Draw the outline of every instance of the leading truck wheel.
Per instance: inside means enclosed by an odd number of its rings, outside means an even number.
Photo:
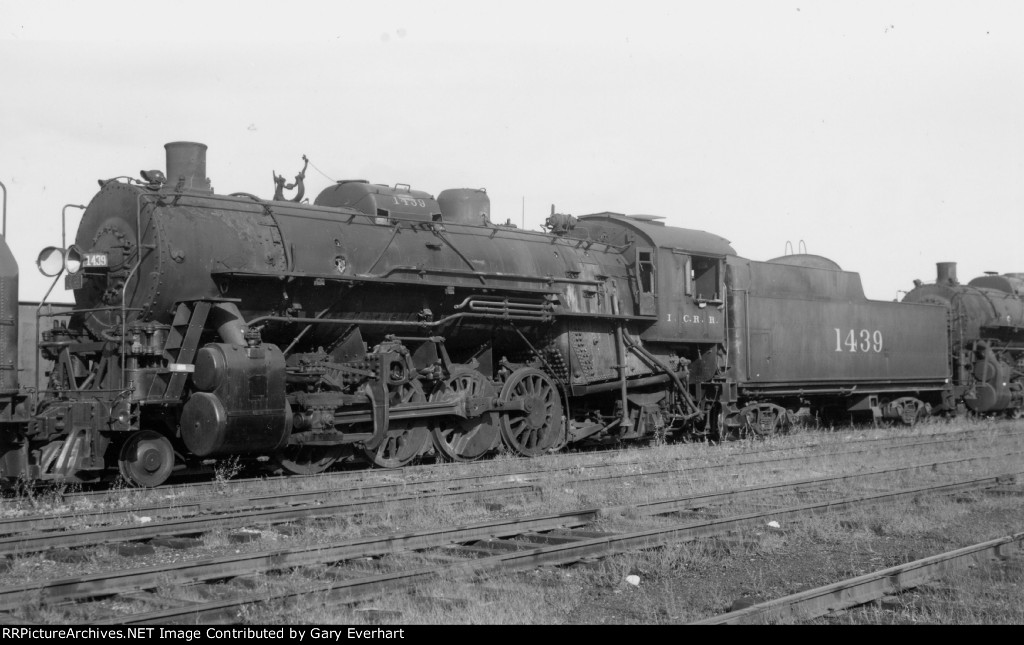
[[[167,438],[153,430],[142,430],[132,434],[122,446],[118,463],[121,476],[131,485],[141,487],[156,487],[165,482],[173,470],[175,458],[173,449]]]
[[[511,374],[501,390],[500,400],[507,405],[521,405],[521,409],[508,409],[500,414],[501,434],[505,444],[512,452],[524,456],[537,456],[560,444],[563,437],[563,407],[558,389],[547,375],[535,368],[520,368]]]

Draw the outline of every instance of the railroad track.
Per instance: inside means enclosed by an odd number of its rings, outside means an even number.
[[[177,499],[193,496],[198,497],[204,494],[222,496],[229,490],[249,487],[266,488],[280,482],[299,485],[303,482],[329,483],[326,488],[335,490],[334,482],[344,482],[343,486],[354,488],[386,484],[416,483],[417,478],[437,475],[450,479],[453,472],[474,470],[484,464],[493,469],[493,462],[473,462],[464,464],[443,463],[410,466],[397,470],[371,469],[327,472],[313,475],[295,475],[284,477],[262,477],[183,483],[152,489],[131,488],[110,490],[64,491],[52,489],[45,494],[50,499],[70,504],[78,502],[82,506],[101,504],[115,494],[118,498],[135,497],[147,499],[173,497]],[[703,455],[673,458],[679,460],[700,460],[711,456],[728,460],[752,454],[752,460],[733,463],[739,465],[760,461],[763,456],[781,452],[822,449],[855,445],[924,445],[931,441],[941,442],[966,440],[979,434],[993,436],[1024,435],[1020,428],[1008,423],[996,428],[981,428],[916,435],[815,442],[799,445],[736,451],[727,450],[739,443],[728,443],[712,446],[705,444],[688,444],[703,451]],[[646,455],[661,452],[661,447],[620,449],[568,454],[585,463],[613,460],[618,453],[627,453],[636,457],[623,463],[637,463],[644,460]],[[530,467],[513,474],[525,474],[544,470],[544,464],[553,461],[565,461],[566,453],[528,458],[511,457],[502,461],[503,464],[522,463]],[[602,463],[593,463],[593,467],[604,467]]]
[[[349,540],[336,544],[225,557],[17,586],[0,589],[0,609],[12,610],[29,600],[46,604],[59,604],[96,596],[111,596],[149,604],[166,602],[144,591],[161,584],[182,584],[251,575],[284,568],[315,567],[319,570],[330,563],[359,561],[401,551],[430,550],[422,557],[449,559],[453,553],[474,552],[484,558],[359,578],[272,596],[279,602],[312,590],[353,599],[389,585],[403,585],[437,573],[475,571],[480,567],[515,567],[559,563],[651,546],[669,540],[695,539],[720,534],[761,521],[764,517],[783,518],[930,493],[943,494],[997,485],[1006,475],[946,484],[782,508],[616,536],[581,533],[578,528],[610,513],[629,511],[646,515],[693,514],[695,509],[747,499],[764,499],[770,492],[778,495],[817,491],[879,477],[891,477],[895,472],[929,469],[945,464],[971,460],[948,460],[895,469],[780,484],[767,490],[765,486],[665,500],[619,508],[595,508],[534,517],[487,522],[463,527]],[[251,602],[250,598],[173,608],[112,620],[118,622],[188,620],[187,616],[206,620]],[[339,566],[331,568],[336,575],[346,575]],[[559,544],[531,548],[543,542]],[[509,551],[495,556],[494,551]]]
[[[351,602],[442,576],[477,574],[489,570],[518,570],[544,566],[565,565],[585,559],[602,557],[679,542],[715,537],[750,526],[761,526],[766,519],[790,519],[913,498],[923,495],[945,495],[997,486],[1019,473],[1007,473],[1003,475],[938,485],[782,508],[660,528],[613,535],[578,531],[563,531],[550,535],[517,527],[508,535],[517,539],[491,538],[472,544],[479,558],[337,581],[299,592],[286,592],[247,598],[214,601],[112,618],[108,622],[124,624],[145,624],[208,621],[237,621],[240,608],[253,603],[303,603],[314,597],[317,602]]]
[[[706,625],[727,624],[791,623],[809,620],[839,610],[867,603],[888,595],[901,593],[953,572],[992,560],[1003,559],[1024,554],[1024,531],[1010,535],[830,584],[692,623]]]
[[[199,503],[183,507],[156,507],[124,509],[115,512],[99,511],[75,516],[76,521],[104,525],[78,529],[67,529],[67,515],[50,515],[38,518],[20,518],[0,523],[0,557],[102,544],[197,535],[216,530],[277,525],[303,520],[359,514],[378,509],[386,502],[393,511],[403,506],[414,506],[443,498],[450,503],[466,500],[498,499],[507,502],[538,495],[545,476],[569,470],[560,468],[548,471],[489,476],[478,476],[419,483],[413,486],[389,485],[357,489],[330,489],[221,500],[212,505]],[[584,476],[584,471],[573,470],[573,485],[601,483],[610,484],[647,479],[669,481],[692,477],[697,472],[742,465],[742,462],[687,470],[675,468],[603,475]],[[785,457],[758,463],[779,464],[799,460],[839,456],[848,457],[878,448],[820,455]],[[930,467],[969,462],[978,458],[929,462]],[[183,517],[153,521],[161,512],[170,512]],[[915,470],[921,466],[880,471],[890,473]],[[752,489],[773,490],[775,485],[760,484]],[[604,470],[604,466],[594,466],[589,472]],[[118,521],[133,521],[130,525],[117,525]],[[330,501],[345,496],[344,502]],[[137,523],[140,517],[147,518],[145,523]]]
[[[71,525],[92,527],[137,521],[142,518],[152,519],[215,516],[230,513],[241,518],[240,512],[250,512],[254,522],[260,522],[257,511],[265,510],[264,516],[278,522],[300,519],[306,511],[298,506],[326,505],[319,509],[331,508],[340,513],[357,513],[386,498],[400,505],[415,496],[430,498],[446,494],[471,496],[470,490],[475,491],[480,499],[488,495],[500,496],[499,486],[506,485],[514,495],[526,483],[536,483],[557,473],[580,475],[584,472],[596,473],[634,467],[661,467],[661,471],[648,471],[648,475],[678,476],[752,465],[778,465],[871,453],[881,450],[906,450],[956,444],[970,439],[969,434],[948,438],[891,443],[872,440],[870,447],[798,455],[764,458],[757,454],[750,460],[730,460],[724,463],[684,469],[686,463],[702,458],[680,456],[654,463],[640,458],[626,461],[567,466],[543,470],[525,470],[500,474],[449,476],[425,480],[382,483],[342,480],[337,485],[272,494],[266,493],[223,495],[210,499],[182,500],[174,496],[167,502],[110,509],[85,510],[16,517],[0,520],[0,542],[0,555],[16,552],[18,544],[32,544],[39,532],[65,530]],[[213,524],[224,527],[244,524],[244,518],[233,522],[222,518]],[[39,540],[37,551],[50,547],[51,542]],[[1016,432],[999,438],[1021,439],[1024,434]],[[347,498],[345,505],[333,502],[340,497]],[[290,509],[275,516],[272,509]],[[663,468],[668,463],[677,464],[670,469]],[[151,536],[154,525],[147,529]]]

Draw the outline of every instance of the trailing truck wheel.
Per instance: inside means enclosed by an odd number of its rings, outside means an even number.
[[[501,389],[500,399],[507,406],[521,406],[521,409],[507,409],[500,414],[500,427],[502,439],[507,447],[516,454],[524,456],[537,456],[560,444],[563,438],[563,407],[558,389],[547,375],[535,368],[521,368],[512,373]]]
[[[173,448],[167,438],[153,430],[142,430],[131,434],[121,448],[118,465],[121,476],[131,485],[141,487],[155,487],[165,482],[173,470],[175,459]]]
[[[435,449],[443,458],[453,461],[472,461],[480,458],[496,447],[500,439],[500,433],[497,412],[488,412],[474,418],[440,417],[432,424],[431,433]],[[453,367],[449,378],[430,394],[430,401],[445,402],[457,401],[461,397],[467,398],[493,396],[495,388],[484,376],[472,368],[464,367]]]

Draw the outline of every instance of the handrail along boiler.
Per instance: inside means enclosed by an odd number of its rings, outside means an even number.
[[[960,400],[987,396],[992,371],[1019,383],[1020,358],[1005,372],[1006,345],[969,345],[981,367],[962,369],[967,344],[950,344],[949,302],[885,303],[864,299],[858,275],[806,253],[761,263],[739,258],[726,240],[702,231],[664,226],[656,217],[600,213],[577,218],[552,212],[542,233],[492,223],[487,193],[477,189],[449,189],[435,197],[408,187],[345,180],[327,188],[310,205],[284,199],[283,189],[302,188],[303,172],[267,201],[246,193],[216,194],[206,176],[206,145],[179,141],[166,146],[167,169],[104,182],[84,212],[73,246],[44,251],[39,268],[56,260],[76,303],[67,320],[55,318],[38,341],[38,351],[53,367],[38,392],[1,379],[6,404],[0,423],[0,478],[92,482],[118,473],[134,485],[159,486],[177,466],[235,456],[272,462],[290,473],[316,473],[343,459],[361,459],[382,467],[398,467],[430,452],[448,460],[474,460],[502,447],[529,457],[574,443],[776,432],[801,414],[862,412],[911,421],[923,413],[955,410]],[[999,401],[985,410],[1021,409],[1020,386],[991,394]],[[3,335],[0,361],[17,348]]]

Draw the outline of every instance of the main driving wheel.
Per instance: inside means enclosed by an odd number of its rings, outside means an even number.
[[[155,487],[165,482],[173,470],[175,459],[174,451],[168,439],[160,433],[150,430],[141,430],[130,435],[121,448],[118,464],[121,476],[131,485],[141,487]]]
[[[364,456],[379,468],[396,468],[406,465],[415,459],[429,447],[430,439],[430,432],[426,421],[418,419],[391,420],[387,433],[381,440],[366,442],[363,448]],[[417,381],[411,381],[401,386],[395,391],[391,393],[390,400],[392,407],[403,403],[424,402],[426,398],[421,387]]]
[[[512,452],[525,456],[536,456],[559,444],[564,437],[563,407],[558,389],[546,374],[534,368],[521,368],[512,373],[502,388],[500,398],[506,405],[521,404],[521,409],[508,409],[500,414],[500,428],[503,441]]]
[[[431,433],[434,445],[439,454],[446,459],[454,461],[470,461],[478,459],[497,447],[500,437],[497,412],[487,412],[479,416],[471,418],[447,417],[440,417],[432,423]],[[440,384],[430,395],[430,401],[449,402],[477,397],[494,396],[495,387],[479,372],[469,367],[453,367],[449,378]]]

